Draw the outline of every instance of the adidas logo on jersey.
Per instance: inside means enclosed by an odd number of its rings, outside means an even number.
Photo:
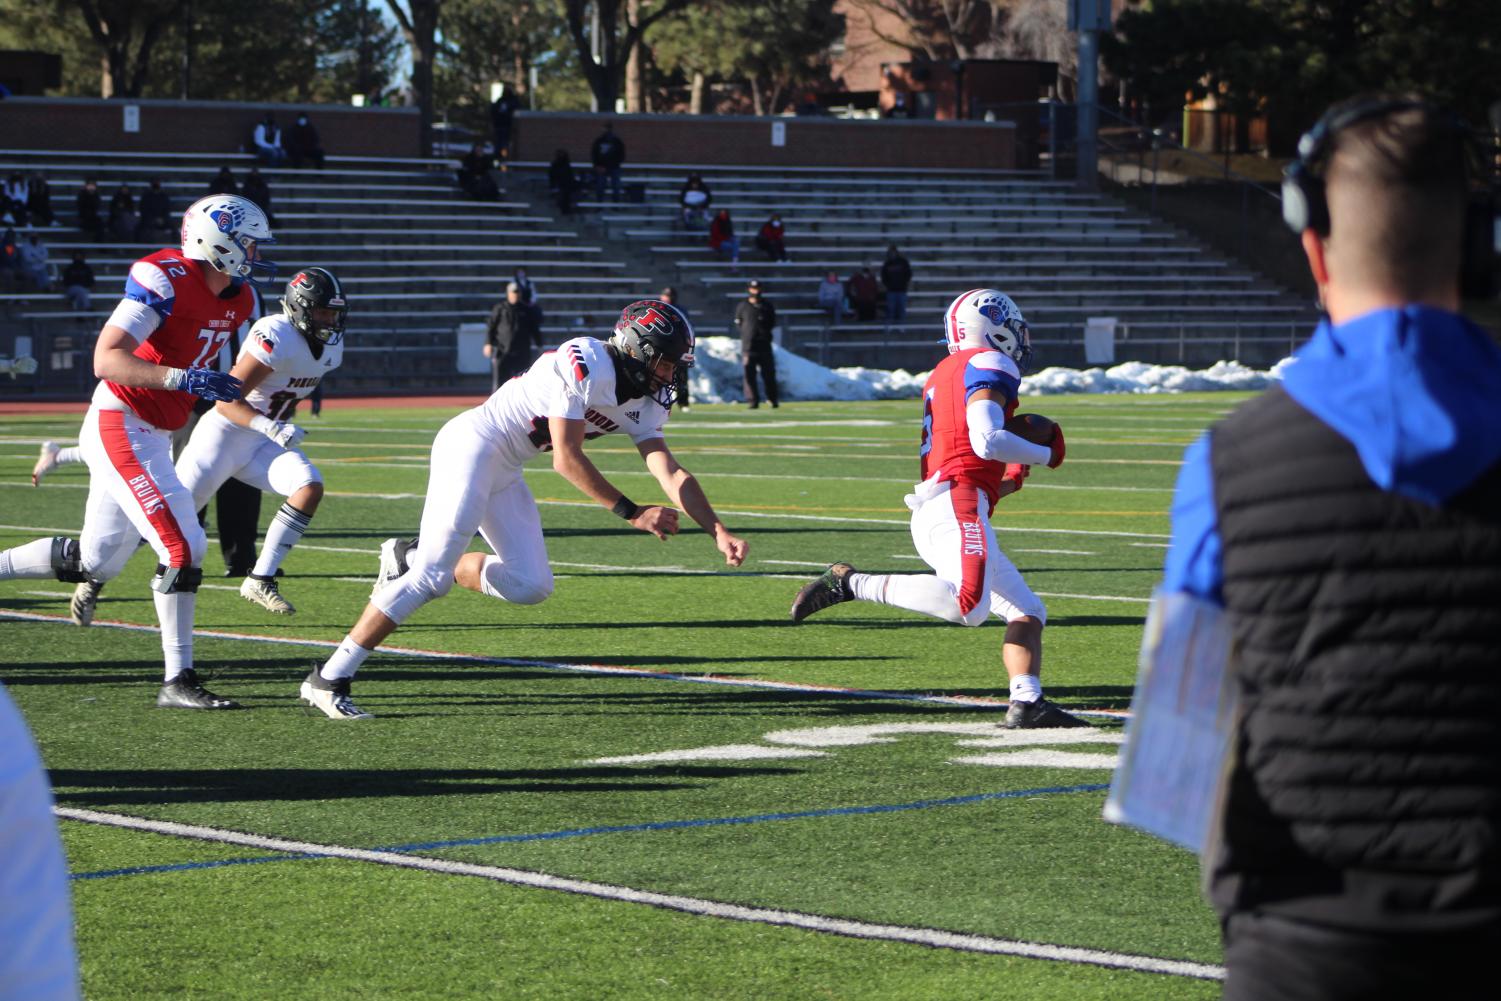
[[[635,411],[629,411],[625,412],[625,416],[634,423],[639,423],[641,411],[637,410]]]

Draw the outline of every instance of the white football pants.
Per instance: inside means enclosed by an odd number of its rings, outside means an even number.
[[[309,483],[322,483],[321,474],[302,451],[284,448],[257,431],[240,427],[212,409],[201,418],[176,463],[177,474],[192,495],[195,511],[202,508],[229,478],[236,478],[260,490],[288,497]]]
[[[397,624],[426,602],[447,593],[453,583],[455,566],[478,532],[495,555],[486,559],[483,571],[483,593],[515,604],[537,604],[550,597],[554,584],[536,503],[523,479],[522,468],[503,458],[496,444],[477,427],[472,411],[451,419],[437,434],[431,452],[429,484],[422,515],[418,546],[408,555],[408,571],[373,597],[371,603]]]
[[[911,533],[918,554],[935,571],[934,575],[892,574],[881,581],[878,575],[870,575],[879,582],[880,596],[874,600],[971,626],[981,625],[991,613],[1009,622],[1026,615],[1046,621],[1046,607],[1025,582],[1017,569],[1000,549],[987,516],[988,502],[985,492],[968,484],[926,481],[905,498],[912,512]]]

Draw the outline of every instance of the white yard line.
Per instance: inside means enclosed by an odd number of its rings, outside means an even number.
[[[1206,980],[1223,979],[1222,967],[1186,961],[984,936],[939,929],[880,924],[822,915],[743,905],[558,876],[540,872],[405,854],[397,852],[300,841],[223,829],[56,806],[56,816],[75,821],[270,851],[323,856],[453,876],[473,877],[519,886],[661,908],[706,917],[793,928],[860,939],[892,941],[969,952],[1004,955]]]

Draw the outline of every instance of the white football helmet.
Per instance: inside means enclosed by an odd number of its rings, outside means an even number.
[[[275,243],[266,215],[262,209],[246,198],[230,194],[216,194],[199,199],[184,212],[181,233],[182,252],[185,257],[203,261],[222,273],[260,285],[269,284],[275,277],[275,263],[261,257],[261,248]]]
[[[992,289],[974,289],[956,298],[946,312],[944,322],[946,343],[950,354],[967,349],[996,349],[1010,357],[1023,369],[1031,355],[1030,331],[1017,305],[1005,293]]]

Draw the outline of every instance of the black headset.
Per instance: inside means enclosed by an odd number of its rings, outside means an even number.
[[[1409,110],[1421,109],[1433,112],[1440,121],[1447,121],[1468,149],[1467,175],[1474,181],[1483,177],[1484,155],[1472,131],[1456,116],[1427,102],[1411,99],[1387,99],[1369,101],[1326,112],[1298,142],[1298,158],[1284,170],[1282,185],[1282,208],[1284,221],[1294,233],[1300,234],[1307,228],[1327,237],[1330,226],[1324,179],[1320,172],[1337,134],[1352,125]],[[1466,207],[1462,245],[1461,292],[1468,298],[1492,298],[1496,293],[1496,205],[1494,191],[1487,183],[1472,192]]]

